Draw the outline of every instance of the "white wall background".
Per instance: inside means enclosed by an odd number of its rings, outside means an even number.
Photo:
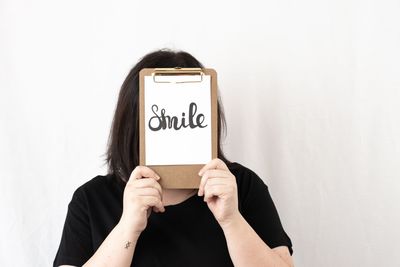
[[[66,1],[40,0],[34,1],[0,0],[0,178],[0,266],[50,266],[56,253],[68,204],[75,189],[81,184],[106,170],[101,155],[104,151],[119,88],[129,70],[141,56],[155,49],[166,47],[187,50],[206,65],[217,70],[228,123],[228,136],[225,141],[228,157],[257,171],[268,185],[286,230],[292,239],[296,266],[304,267],[371,266],[399,266],[400,211],[397,204],[400,200],[400,105],[400,2],[387,0],[227,1]]]

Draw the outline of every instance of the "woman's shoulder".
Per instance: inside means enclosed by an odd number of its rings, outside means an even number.
[[[265,183],[256,172],[240,163],[236,162],[232,162],[227,164],[227,167],[236,178],[237,185],[239,191],[247,191],[252,187],[256,186],[257,187],[266,187]]]
[[[251,169],[237,162],[232,162],[227,164],[227,166],[236,179],[238,194],[240,202],[241,203],[245,202],[245,200],[252,196],[252,195],[268,191],[268,187],[262,178],[261,180],[259,175]]]
[[[227,165],[228,169],[235,175],[238,180],[246,179],[247,178],[252,179],[250,178],[260,179],[258,175],[251,169],[245,166],[238,162],[228,162]]]
[[[108,174],[104,175],[97,175],[94,177],[90,178],[78,187],[79,190],[94,190],[102,188],[106,186],[109,186],[112,181],[113,178],[112,175]]]
[[[110,174],[104,175],[98,175],[88,180],[76,188],[74,193],[74,197],[83,197],[87,198],[90,197],[103,196],[112,193],[112,194],[117,193],[121,193],[123,189],[123,185],[115,179],[114,175]]]

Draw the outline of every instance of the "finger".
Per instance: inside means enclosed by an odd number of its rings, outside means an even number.
[[[161,186],[157,181],[152,178],[141,178],[143,179],[135,180],[132,183],[135,188],[154,188],[158,190],[161,198],[162,200],[162,190]]]
[[[137,196],[147,197],[150,196],[156,197],[156,198],[161,200],[161,195],[158,189],[153,187],[146,187],[144,188],[139,188],[137,192],[136,191]],[[152,209],[155,212],[160,212],[161,210],[161,209],[155,206],[153,206]]]
[[[211,188],[214,186],[216,186],[220,185],[224,187],[222,191],[220,192],[225,193],[234,193],[234,195],[237,191],[237,189],[236,180],[223,178],[211,178],[207,180],[207,182],[204,187],[204,194]]]
[[[156,207],[152,207],[152,211],[158,213],[161,211]]]
[[[209,178],[214,178],[219,177],[228,178],[230,175],[230,173],[225,171],[226,170],[221,170],[209,169],[211,170],[206,170],[203,175],[200,182],[198,194],[200,197],[204,192],[204,186]]]
[[[137,191],[137,196],[152,196],[157,197],[161,199],[161,196],[159,190],[153,187],[148,187],[144,188],[139,188]]]
[[[130,178],[128,182],[132,179],[132,180],[144,178],[155,178],[153,179],[159,180],[161,179],[159,175],[154,172],[153,170],[146,166],[137,166],[132,172],[130,176]]]
[[[218,178],[209,178],[204,186],[204,190],[206,190],[207,186],[210,186],[220,184],[230,186],[232,183],[233,182],[229,179],[225,178],[221,178],[217,177]]]
[[[143,196],[142,199],[143,202],[148,208],[153,207],[157,208],[158,210],[164,212],[165,210],[165,209],[160,198],[159,197],[149,196]]]
[[[211,169],[217,169],[229,171],[228,167],[226,166],[225,162],[224,162],[218,158],[215,158],[209,162],[199,171],[199,175],[202,176],[205,171]]]
[[[156,203],[155,208],[157,208],[159,211],[164,212],[165,212],[165,208],[163,204],[161,199]]]
[[[205,191],[204,201],[207,202],[212,198],[215,196],[218,197],[225,193],[227,190],[227,186],[223,184],[218,184],[214,185],[208,185]]]
[[[154,206],[153,205],[152,210],[157,213],[160,212],[164,212],[165,210],[164,206],[163,205],[161,209],[159,206]],[[162,201],[161,202],[162,204]]]

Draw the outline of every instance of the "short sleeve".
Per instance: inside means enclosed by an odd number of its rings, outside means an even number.
[[[61,241],[53,265],[54,266],[66,265],[81,266],[90,258],[93,253],[88,208],[85,196],[82,189],[78,188],[74,193],[72,199],[69,204],[67,214],[62,233]]]
[[[239,189],[241,190],[239,195],[241,211],[243,216],[249,224],[266,244],[271,248],[282,246],[287,246],[291,255],[293,254],[291,238],[288,236],[282,226],[278,213],[271,197],[267,186],[260,177],[251,170],[247,169],[240,182],[241,184]]]

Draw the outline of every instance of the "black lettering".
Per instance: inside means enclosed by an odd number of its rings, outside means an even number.
[[[156,116],[151,117],[148,124],[149,128],[153,131],[157,131],[161,129],[162,125],[162,121],[160,117],[158,116],[156,112],[158,111],[158,106],[154,104],[151,109],[152,109],[153,113]],[[152,121],[157,119],[159,120],[154,123],[159,123],[155,125],[157,126],[152,126]]]
[[[154,104],[151,109],[154,115],[150,119],[148,125],[150,130],[154,131],[158,131],[162,129],[164,130],[168,128],[169,129],[179,130],[182,128],[186,128],[190,127],[192,129],[197,128],[195,127],[204,128],[208,125],[203,125],[205,118],[204,114],[200,113],[196,116],[197,110],[197,103],[191,102],[189,106],[188,119],[186,123],[185,112],[181,112],[182,116],[180,121],[178,117],[174,116],[165,115],[166,112],[165,109],[161,109],[160,115],[157,114],[158,110],[158,105]]]

